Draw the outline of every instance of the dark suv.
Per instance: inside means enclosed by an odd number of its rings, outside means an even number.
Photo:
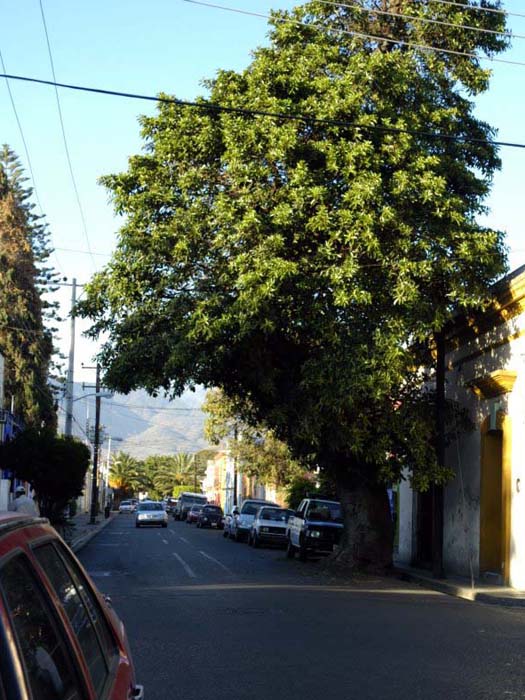
[[[109,603],[98,591],[74,555],[45,519],[8,513],[0,514],[0,698],[8,700],[49,700],[93,700],[101,698],[108,700],[141,700],[144,696],[143,688],[136,685],[133,666],[122,624]]]

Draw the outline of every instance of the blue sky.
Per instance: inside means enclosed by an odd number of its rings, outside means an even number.
[[[251,50],[265,41],[267,29],[265,20],[192,5],[179,0],[110,0],[82,3],[63,0],[41,0],[44,7],[58,81],[150,94],[164,91],[189,100],[201,92],[200,80],[213,75],[218,68],[242,69],[249,63]],[[10,82],[30,154],[38,195],[49,223],[56,252],[52,262],[62,275],[84,281],[108,260],[119,224],[113,215],[105,190],[96,183],[100,175],[125,170],[128,157],[141,149],[137,115],[154,112],[154,104],[65,91],[59,92],[73,167],[86,220],[92,257],[86,253],[88,247],[65,157],[54,91],[48,87]],[[51,71],[38,0],[19,0],[3,3],[0,9],[0,47],[8,73],[51,79]],[[525,238],[521,228],[525,156],[525,150],[502,149],[503,170],[497,175],[489,204],[488,224],[507,231],[511,270],[525,263]],[[525,67],[493,63],[494,75],[490,92],[478,100],[478,114],[499,129],[499,140],[525,142],[523,123]],[[0,85],[0,139],[16,150],[27,167],[26,157],[5,84]],[[297,3],[289,0],[224,0],[223,4],[263,13],[272,8],[289,8]],[[94,346],[85,339],[77,339],[76,380],[92,381],[92,373],[81,369],[81,361],[89,365]],[[512,49],[501,58],[525,62],[525,40],[515,39]],[[516,34],[525,34],[525,17],[509,17],[509,26]],[[70,290],[64,287],[58,295],[65,315],[68,306]],[[62,348],[66,350],[69,343],[67,323],[62,327]],[[520,13],[518,1],[505,4],[507,11]]]

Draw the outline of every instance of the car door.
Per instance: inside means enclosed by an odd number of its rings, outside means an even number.
[[[65,612],[82,655],[96,698],[127,698],[129,689],[134,684],[128,663],[122,663],[121,652],[125,653],[109,619],[97,596],[75,560],[61,543],[57,541],[42,544],[34,548],[33,552]]]
[[[308,502],[307,500],[303,500],[300,504],[298,509],[295,515],[290,520],[290,540],[294,546],[299,546],[300,542],[300,535],[304,517]]]
[[[80,660],[71,647],[68,631],[64,626],[58,610],[49,597],[38,573],[28,556],[19,549],[15,549],[13,554],[4,558],[0,565],[0,594],[2,598],[2,606],[8,621],[8,649],[3,651],[10,656],[8,668],[15,669],[14,677],[5,687],[7,698],[28,698],[35,700],[86,700],[90,695]],[[3,665],[2,675],[6,672]]]

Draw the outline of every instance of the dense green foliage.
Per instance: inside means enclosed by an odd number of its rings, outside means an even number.
[[[55,274],[46,264],[50,253],[48,228],[33,211],[31,200],[32,190],[25,187],[25,178],[18,159],[8,147],[4,146],[0,152],[0,351],[6,359],[5,393],[8,399],[14,398],[15,413],[29,426],[56,425],[56,417],[53,407],[53,397],[48,385],[53,353],[52,328],[44,328],[44,322],[54,317],[55,308],[43,299],[42,291],[52,291]]]
[[[274,13],[269,46],[256,51],[249,67],[241,73],[222,71],[207,84],[210,103],[303,116],[300,120],[214,111],[180,106],[160,103],[158,116],[141,119],[146,152],[130,159],[128,172],[103,178],[113,197],[116,212],[126,218],[115,255],[105,270],[93,278],[81,313],[94,319],[93,334],[108,333],[101,357],[106,383],[124,392],[139,387],[178,394],[196,384],[220,388],[238,407],[242,420],[252,426],[263,424],[299,458],[312,460],[335,478],[339,488],[353,492],[353,508],[373,497],[377,481],[399,479],[403,468],[411,470],[416,485],[449,476],[436,468],[432,414],[420,393],[422,376],[416,368],[431,363],[431,338],[457,310],[483,306],[489,284],[506,269],[503,236],[476,223],[499,162],[490,126],[477,119],[472,98],[487,89],[490,73],[476,56],[492,56],[506,47],[504,15],[448,5],[401,0],[381,5],[397,15],[371,13],[374,5],[309,2],[293,11]],[[383,494],[376,526],[384,527],[387,505]],[[400,14],[453,23],[453,27],[405,18]],[[457,53],[421,50],[407,44],[437,46]],[[465,31],[458,24],[471,24],[497,33]],[[390,41],[366,38],[363,34],[394,38]]]
[[[63,522],[65,509],[71,500],[81,495],[84,485],[84,479],[90,463],[90,449],[75,438],[55,435],[53,430],[49,429],[38,431],[34,429],[26,429],[10,442],[0,446],[0,458],[3,466],[14,473],[17,478],[29,482],[35,490],[41,516],[49,518],[51,522],[57,524]]]
[[[204,450],[194,454],[180,453],[176,455],[155,455],[139,460],[122,451],[118,453],[113,457],[110,468],[110,485],[115,489],[118,500],[135,495],[147,492],[150,498],[159,499],[169,495],[175,495],[182,490],[193,490],[200,491],[201,484],[206,468],[206,459],[213,454],[214,450]]]
[[[205,427],[205,437],[213,444],[218,444],[227,438],[231,457],[237,460],[243,474],[257,478],[260,483],[269,484],[281,487],[287,485],[297,476],[303,474],[306,468],[293,458],[288,445],[275,437],[272,431],[262,425],[252,426],[239,419],[236,412],[236,403],[227,398],[220,390],[215,389],[207,393],[202,409],[207,415]]]

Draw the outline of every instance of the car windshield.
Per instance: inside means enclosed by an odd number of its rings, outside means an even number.
[[[122,501],[121,504],[121,506],[128,506],[132,504],[128,501]]]
[[[261,503],[253,502],[248,502],[242,505],[241,514],[250,515],[255,515],[259,509],[260,509],[262,504]]]
[[[321,521],[342,523],[343,522],[341,509],[339,504],[337,503],[318,501],[311,501],[307,514],[309,519]]]
[[[289,517],[288,511],[284,509],[270,508],[262,508],[259,513],[259,518],[261,519],[273,521],[286,522]]]
[[[220,507],[216,506],[208,506],[204,507],[203,511],[209,513],[221,513],[222,511]]]
[[[202,505],[194,505],[191,507],[191,511],[196,512],[204,510]]]
[[[188,503],[193,504],[206,504],[206,497],[202,497],[196,496],[197,497],[193,497],[183,500],[187,500]]]
[[[141,511],[162,511],[163,507],[161,503],[151,502],[153,503],[143,503],[139,505],[138,509]]]

